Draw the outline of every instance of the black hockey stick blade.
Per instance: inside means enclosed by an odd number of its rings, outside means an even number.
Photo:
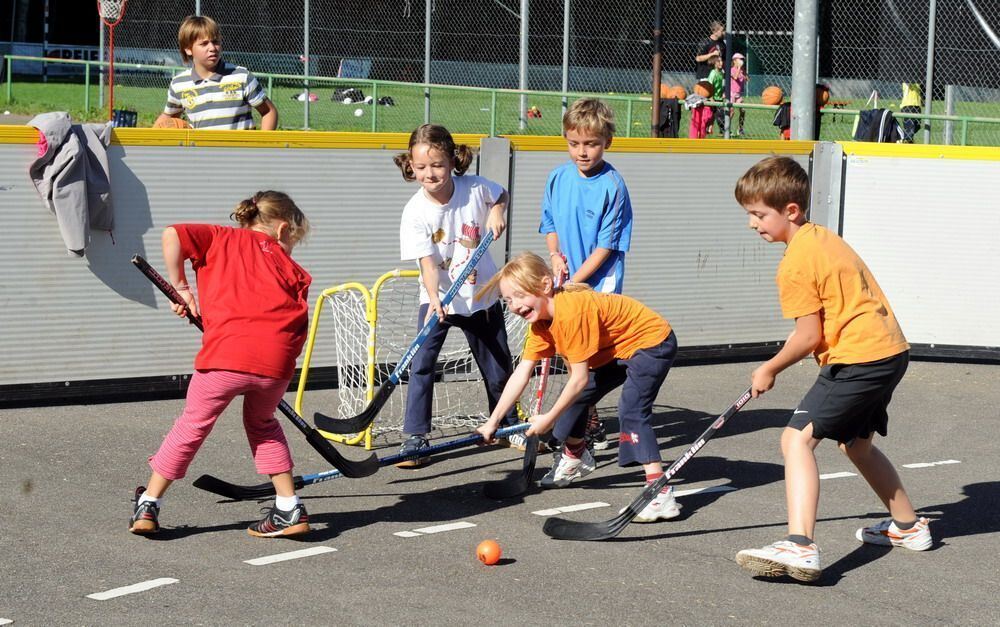
[[[230,483],[210,475],[204,474],[193,482],[193,486],[231,500],[241,501],[263,499],[273,497],[276,493],[272,483],[268,482],[252,486],[242,486]],[[297,491],[305,485],[301,476],[294,476],[294,486]]]
[[[595,541],[609,539],[617,536],[656,496],[667,484],[671,477],[696,454],[715,433],[724,425],[727,420],[744,406],[751,399],[751,391],[749,387],[731,406],[710,425],[682,456],[673,462],[664,475],[648,486],[616,517],[606,521],[590,523],[552,517],[545,521],[542,532],[555,539],[587,541]]]
[[[318,412],[314,413],[314,423],[318,429],[333,434],[352,434],[364,431],[374,421],[397,385],[388,379],[381,385],[370,403],[361,413],[356,416],[344,419],[333,418]]]
[[[488,498],[496,500],[503,500],[516,497],[524,494],[531,484],[536,464],[539,440],[537,435],[533,435],[526,439],[526,446],[521,473],[505,480],[490,482],[484,485],[484,495]]]

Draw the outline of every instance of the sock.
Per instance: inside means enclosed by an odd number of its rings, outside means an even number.
[[[910,522],[901,522],[893,518],[893,522],[897,528],[901,531],[906,531],[912,529],[917,523],[917,519]]]
[[[649,474],[648,472],[645,476],[647,486],[653,483],[665,475],[662,471]],[[667,485],[661,489],[660,494],[668,494],[671,490],[671,486]]]
[[[150,502],[154,504],[158,509],[161,505],[162,497],[156,498],[150,496],[144,491],[140,496],[138,502],[140,504],[146,502]]]
[[[803,546],[807,546],[813,544],[813,540],[803,535],[787,535],[786,540]]]
[[[276,496],[275,499],[275,507],[282,511],[289,511],[291,510],[300,503],[300,498],[296,495],[288,497]]]
[[[564,454],[571,459],[579,459],[586,449],[586,440],[582,440],[576,444],[571,444],[567,441],[564,446]]]

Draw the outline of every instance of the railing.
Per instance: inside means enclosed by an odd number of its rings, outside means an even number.
[[[425,98],[431,99],[434,91],[477,93],[490,97],[489,135],[498,135],[498,98],[526,95],[536,99],[543,98],[559,100],[563,108],[577,98],[597,96],[606,101],[621,114],[624,107],[624,128],[621,136],[632,137],[634,126],[647,126],[635,120],[637,111],[645,118],[649,115],[652,99],[645,95],[615,94],[595,94],[580,92],[558,92],[401,82],[362,78],[340,78],[271,73],[254,73],[265,85],[269,98],[273,95],[276,82],[305,86],[307,81],[310,92],[323,85],[331,87],[367,87],[374,103],[378,102],[381,92],[390,89],[422,90]],[[14,61],[76,65],[83,66],[84,83],[83,109],[91,111],[91,73],[93,68],[106,68],[110,63],[98,61],[59,59],[18,55],[4,55],[6,70],[6,103],[12,103],[14,98],[12,69]],[[959,124],[960,145],[968,145],[970,124],[994,125],[1000,131],[1000,119],[976,116],[893,112],[896,118]],[[179,66],[166,66],[125,63],[116,63],[115,68],[149,71],[163,74],[166,79],[187,68]],[[853,119],[861,110],[827,106],[819,111],[835,121],[842,115]],[[734,110],[756,111],[774,111],[778,106],[752,103],[734,103],[730,105]],[[377,132],[380,114],[378,106],[371,106],[369,131]],[[707,106],[722,107],[724,103],[709,101]],[[307,97],[302,106],[307,110],[310,105]],[[447,102],[447,96],[441,96],[442,102]],[[845,141],[851,137],[837,137]],[[307,112],[302,120],[309,119]],[[996,135],[1000,144],[1000,132]]]

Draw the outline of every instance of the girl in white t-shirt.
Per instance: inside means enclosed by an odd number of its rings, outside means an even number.
[[[505,229],[508,195],[502,186],[482,177],[464,174],[473,161],[473,151],[466,145],[456,145],[449,131],[441,126],[424,124],[411,133],[408,151],[393,158],[406,180],[419,182],[420,188],[404,207],[400,228],[401,259],[416,260],[421,274],[420,306],[417,324],[419,330],[432,315],[438,316],[440,323],[436,325],[413,358],[409,378],[403,430],[408,437],[400,449],[400,454],[411,455],[429,446],[426,435],[431,431],[431,415],[436,361],[449,330],[453,326],[462,329],[485,382],[490,412],[494,408],[512,371],[512,364],[502,310],[497,293],[475,299],[476,286],[487,283],[498,270],[489,254],[484,255],[448,307],[442,307],[440,299],[468,262],[486,230],[491,230],[497,239]],[[397,464],[402,467],[420,466],[425,458],[418,458]],[[517,421],[513,411],[505,422]]]

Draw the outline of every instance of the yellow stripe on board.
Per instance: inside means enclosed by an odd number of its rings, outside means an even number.
[[[1000,147],[972,146],[902,144],[863,142],[840,142],[846,156],[891,157],[895,158],[968,160],[987,161],[1000,161]]]
[[[331,132],[309,131],[207,130],[182,129],[115,128],[111,144],[128,146],[199,146],[245,148],[274,148],[379,149],[406,150],[410,133]],[[37,130],[27,126],[0,125],[0,144],[35,144],[38,138]],[[454,134],[456,143],[477,147],[485,134]]]
[[[609,152],[682,153],[693,154],[810,154],[816,142],[808,141],[750,140],[727,141],[709,140],[642,138],[619,138],[615,137]],[[534,151],[555,151],[566,150],[566,140],[560,136],[503,136],[510,140],[515,150]]]

